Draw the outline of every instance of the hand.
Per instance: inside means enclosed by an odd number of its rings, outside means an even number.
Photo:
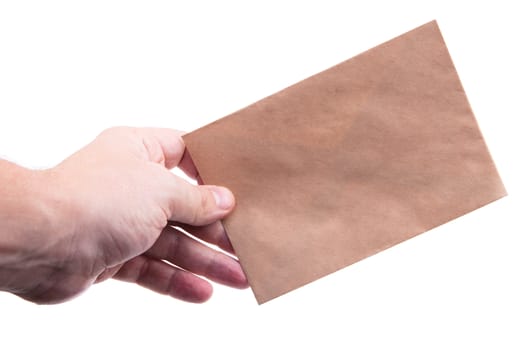
[[[42,171],[19,170],[20,176],[13,175],[14,188],[20,180],[27,192],[31,192],[32,198],[16,193],[0,204],[0,209],[13,208],[24,213],[25,222],[19,223],[12,215],[6,217],[9,234],[0,231],[0,290],[5,290],[37,303],[50,303],[61,302],[75,296],[94,283],[113,278],[136,283],[157,292],[190,302],[205,302],[212,294],[211,284],[197,275],[230,286],[240,288],[247,288],[247,281],[236,260],[199,242],[183,232],[181,228],[199,238],[232,253],[232,248],[219,220],[231,212],[234,206],[233,194],[224,187],[193,185],[174,175],[168,169],[178,166],[190,176],[196,179],[198,175],[181,139],[182,132],[164,129],[113,128],[105,131],[90,144],[54,168]],[[2,235],[7,236],[6,242],[2,248]]]

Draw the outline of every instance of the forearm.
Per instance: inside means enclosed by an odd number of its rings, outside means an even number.
[[[57,221],[58,217],[57,200],[53,198],[52,189],[49,183],[45,180],[47,176],[45,171],[30,170],[0,159],[0,290],[12,291],[15,279],[21,275],[14,270],[30,269],[35,262],[35,256],[39,256],[45,250],[47,246],[55,241],[49,237],[54,231],[59,235]]]

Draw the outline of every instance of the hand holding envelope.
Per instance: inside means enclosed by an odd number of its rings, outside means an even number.
[[[482,137],[436,22],[433,21],[402,35],[185,136],[184,141],[204,183],[222,185],[230,188],[236,196],[237,208],[223,223],[258,301],[262,303],[476,209],[505,195],[505,190]]]

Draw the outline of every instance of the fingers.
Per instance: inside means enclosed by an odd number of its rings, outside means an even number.
[[[192,160],[185,148],[182,136],[185,132],[172,129],[162,128],[144,128],[122,127],[115,127],[105,130],[98,136],[107,139],[114,140],[116,135],[128,140],[129,137],[139,138],[138,140],[144,148],[146,157],[150,161],[162,164],[167,168],[170,169],[181,164],[181,169],[189,176],[195,179],[198,173]]]
[[[245,276],[237,261],[194,240],[176,229],[168,227],[163,232],[155,244],[148,252],[129,261],[119,268],[113,278],[120,280],[135,283],[158,293],[165,294],[184,301],[200,303],[210,299],[212,292],[212,285],[194,274],[197,274],[219,283],[238,288],[246,288],[248,284]],[[161,260],[165,260],[177,266],[169,265]]]
[[[219,220],[208,225],[202,226],[193,226],[185,224],[173,223],[172,224],[181,228],[192,235],[206,242],[213,244],[230,253],[234,254],[234,251],[230,241],[222,224]]]
[[[163,164],[169,169],[178,166],[187,175],[192,179],[198,180],[198,184],[203,184],[202,180],[199,175],[198,171],[190,155],[185,146],[182,136],[184,132],[176,130],[157,128],[141,128],[136,131],[142,135],[144,145],[148,151],[150,160],[159,163]]]
[[[144,254],[149,257],[160,260],[165,260],[186,270],[205,277],[215,282],[236,288],[245,288],[249,285],[238,261],[191,238],[185,234],[171,227],[167,227],[153,246]]]
[[[181,137],[185,132],[170,129],[160,128],[136,128],[135,131],[142,139],[143,144],[148,153],[149,159],[151,161],[163,164],[169,169],[173,168],[179,164],[185,152],[185,146]]]
[[[170,176],[167,181],[167,186],[173,186],[163,191],[166,195],[163,208],[167,211],[168,219],[194,225],[205,225],[213,222],[227,215],[234,207],[234,198],[231,192],[226,188],[214,186],[194,186],[175,176]],[[169,169],[180,164],[182,169],[190,176],[196,179],[200,185],[202,181],[189,154],[185,150],[185,146],[182,138],[183,132],[169,129],[155,128],[133,128],[119,127],[109,129],[102,134],[113,140],[114,134],[122,136],[134,136],[135,140],[140,142],[140,157],[146,156],[149,161],[162,164]]]
[[[180,178],[173,176],[171,185],[170,195],[166,197],[168,209],[168,219],[174,221],[180,222],[196,226],[207,225],[224,217],[232,211],[235,201],[232,193],[227,188],[216,186],[195,186]]]
[[[161,261],[141,255],[125,263],[115,275],[114,278],[120,280],[137,284],[156,292],[170,296],[188,302],[201,303],[206,301],[211,297],[213,290],[210,283],[191,273],[169,265]]]

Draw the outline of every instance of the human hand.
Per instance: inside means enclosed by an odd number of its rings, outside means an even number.
[[[211,284],[197,275],[232,287],[247,288],[247,280],[236,260],[195,240],[180,230],[182,228],[196,237],[228,251],[234,252],[219,220],[231,212],[234,206],[233,195],[227,189],[215,186],[192,185],[167,170],[178,165],[190,177],[198,178],[197,172],[185,149],[180,132],[166,129],[134,128],[113,128],[105,131],[91,143],[54,168],[42,171],[32,171],[23,183],[33,197],[24,200],[35,202],[30,207],[39,211],[34,215],[23,215],[39,219],[34,222],[25,222],[18,239],[11,239],[4,249],[0,248],[0,285],[0,290],[9,291],[25,299],[39,303],[52,303],[61,302],[75,296],[94,283],[113,278],[136,283],[157,292],[190,302],[204,302],[212,295]],[[17,231],[17,221],[8,218],[8,229]]]

